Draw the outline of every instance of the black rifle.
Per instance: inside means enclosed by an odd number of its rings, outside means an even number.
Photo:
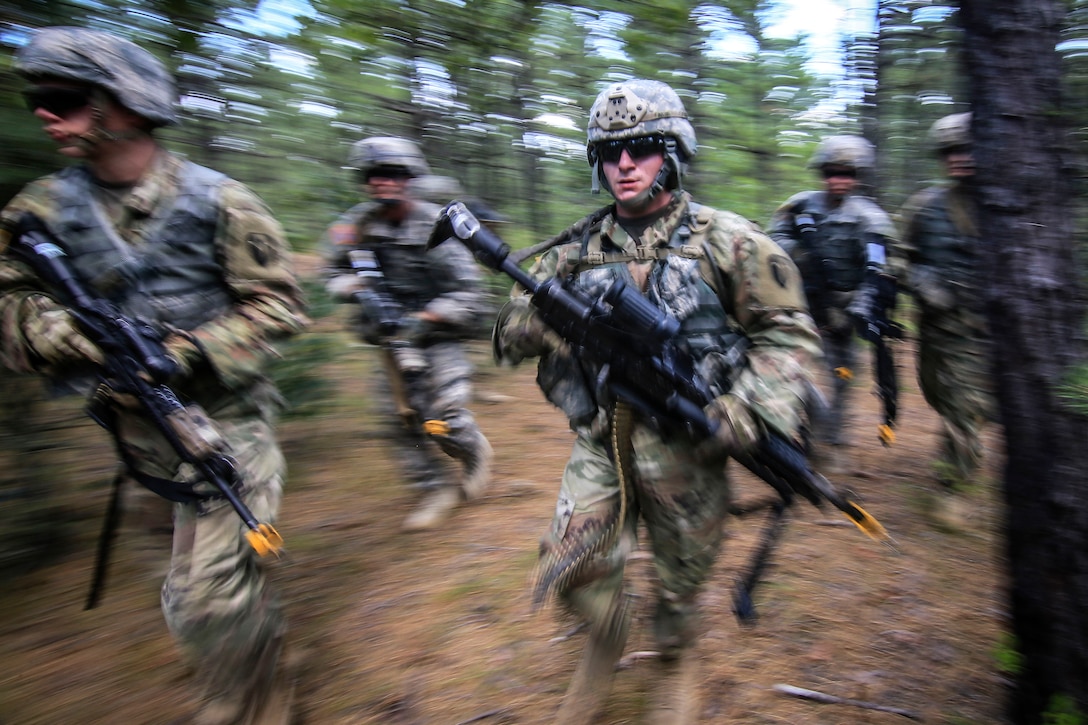
[[[428,243],[433,244],[453,236],[462,241],[487,268],[504,273],[531,293],[531,302],[545,323],[572,346],[575,355],[598,365],[602,372],[598,383],[661,428],[688,435],[697,440],[712,437],[720,423],[706,416],[703,409],[715,397],[707,384],[695,373],[693,357],[675,343],[680,323],[664,313],[636,291],[621,282],[614,283],[598,300],[592,300],[552,278],[537,282],[509,258],[510,248],[497,235],[481,225],[462,204],[454,201],[443,210]],[[802,450],[782,435],[769,431],[752,450],[734,455],[736,460],[774,488],[787,506],[797,493],[817,506],[828,500],[873,539],[889,539],[880,523],[854,503],[840,495],[824,477],[811,469]],[[737,614],[744,620],[752,615],[737,603]]]
[[[829,303],[827,299],[828,285],[828,274],[825,267],[826,263],[821,243],[819,223],[816,215],[804,208],[806,202],[802,201],[793,209],[794,228],[801,254],[796,255],[803,288],[810,311],[818,326],[822,327],[827,324],[827,311]]]
[[[53,290],[66,306],[82,333],[102,350],[106,362],[99,372],[100,384],[87,410],[93,420],[115,434],[108,397],[114,393],[132,396],[183,461],[188,463],[227,500],[248,528],[246,540],[260,556],[281,553],[283,540],[271,524],[259,522],[235,491],[239,481],[234,460],[208,443],[211,422],[199,406],[183,404],[167,384],[178,372],[177,364],[165,351],[159,334],[148,325],[124,316],[112,303],[91,295],[71,266],[62,244],[36,219],[27,216],[21,224],[18,240],[9,251],[28,264]],[[104,572],[103,551],[100,546],[96,577],[86,608],[92,608],[96,603]],[[189,490],[167,491],[152,489],[168,498],[179,501],[197,501],[206,497]],[[107,519],[116,523],[117,504],[115,490]]]
[[[410,379],[424,372],[426,364],[422,351],[411,341],[405,338],[405,313],[403,307],[388,290],[384,273],[378,256],[371,250],[352,250],[349,255],[352,266],[361,282],[361,288],[354,293],[354,300],[359,305],[358,322],[360,336],[367,342],[378,346],[389,383],[394,405],[403,424],[409,431],[431,435],[449,435],[449,423],[435,419],[422,420],[421,412],[413,400]]]
[[[889,275],[870,270],[867,275],[875,291],[871,318],[858,321],[858,333],[864,339],[872,343],[874,347],[874,364],[877,393],[883,405],[883,421],[878,430],[878,436],[882,444],[889,447],[895,440],[894,428],[897,415],[898,391],[897,372],[889,341],[903,339],[904,327],[891,318],[896,305],[897,289],[896,280]]]

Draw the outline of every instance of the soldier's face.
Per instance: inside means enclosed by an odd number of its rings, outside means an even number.
[[[969,147],[961,147],[949,150],[942,155],[948,177],[954,179],[972,177],[975,173],[975,164],[972,152]]]
[[[841,198],[853,191],[857,183],[856,172],[853,168],[832,166],[826,166],[821,169],[824,180],[826,190],[829,195],[836,198]]]
[[[92,87],[62,82],[51,82],[36,86],[25,93],[27,104],[35,117],[42,121],[44,131],[57,145],[60,154],[73,158],[94,158],[102,153],[104,141],[94,132],[97,127],[123,136],[130,131],[144,128],[146,123],[139,117],[101,93],[96,93]]]
[[[58,82],[38,85],[24,93],[28,107],[36,118],[42,121],[45,133],[56,143],[61,154],[75,157],[84,155],[79,140],[80,136],[90,131],[94,121],[94,114],[91,104],[91,89],[79,85]]]
[[[367,173],[364,186],[367,194],[371,199],[385,206],[397,206],[408,200],[408,185],[411,177],[407,170],[396,167],[383,167],[379,166]]]
[[[617,213],[621,216],[639,216],[654,212],[666,205],[671,197],[666,193],[659,194],[655,197],[645,198],[664,163],[664,154],[659,152],[633,158],[628,148],[623,148],[615,161],[602,160],[602,167],[613,196],[617,203]]]

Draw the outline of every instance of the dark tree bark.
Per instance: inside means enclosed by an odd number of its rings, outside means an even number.
[[[1071,185],[1061,99],[1061,61],[1055,49],[1066,6],[1061,0],[962,0],[960,16],[965,33],[965,62],[972,86],[980,230],[992,279],[987,306],[996,341],[995,363],[1001,421],[1005,431],[1007,455],[1004,479],[1012,625],[1023,660],[1007,710],[1016,724],[1040,724],[1046,711],[1069,712],[1072,704],[1088,718],[1088,420],[1064,407],[1056,390],[1075,363],[1084,360],[1084,293],[1079,287],[1075,256]]]

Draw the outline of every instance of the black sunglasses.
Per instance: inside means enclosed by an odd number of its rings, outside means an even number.
[[[639,160],[657,154],[664,154],[666,147],[666,142],[663,136],[653,135],[632,138],[603,141],[595,144],[595,150],[600,160],[609,163],[615,163],[619,161],[623,151],[626,149],[632,160]]]
[[[381,165],[368,170],[364,175],[364,181],[369,182],[374,178],[380,178],[390,180],[403,180],[411,178],[412,174],[407,167],[391,165]]]
[[[42,86],[29,89],[22,94],[31,113],[41,108],[51,114],[62,118],[71,113],[86,107],[90,104],[91,92],[84,89]]]
[[[823,178],[828,179],[835,177],[841,177],[856,178],[857,173],[855,169],[843,167],[825,167],[821,169]]]

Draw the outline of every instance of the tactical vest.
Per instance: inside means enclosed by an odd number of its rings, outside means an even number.
[[[916,213],[914,222],[916,226],[915,241],[918,255],[914,262],[940,269],[943,278],[976,287],[979,271],[978,240],[957,227],[950,209],[951,194],[946,190],[934,196],[930,204]]]
[[[225,282],[215,243],[219,212],[219,190],[227,176],[186,161],[178,179],[179,187],[173,200],[155,210],[145,232],[143,244],[133,245],[119,236],[94,196],[93,183],[84,168],[72,167],[59,173],[53,188],[58,211],[53,230],[63,242],[77,272],[97,292],[115,304],[127,315],[161,326],[165,324],[186,330],[194,329],[228,309],[232,300]]]
[[[817,241],[819,248],[816,252],[823,261],[822,268],[827,286],[834,291],[846,292],[856,290],[863,282],[866,263],[866,251],[861,228],[862,218],[851,210],[848,198],[840,208],[829,213],[817,200],[822,192],[816,192],[807,199],[803,210],[812,213],[817,221],[819,232]]]
[[[653,260],[654,264],[648,277],[645,297],[680,323],[679,344],[691,352],[698,372],[718,396],[726,391],[744,358],[744,335],[737,331],[718,294],[707,280],[708,275],[720,290],[724,285],[706,247],[706,231],[713,217],[713,209],[689,202],[687,211],[671,235],[667,246],[654,248],[641,247],[630,253],[612,247],[604,248],[599,225],[585,231],[573,284],[591,298],[598,298],[618,279],[634,285],[627,263],[634,260]]]
[[[359,247],[373,252],[382,268],[385,288],[403,308],[409,311],[419,311],[435,298],[456,288],[457,282],[451,278],[442,265],[436,265],[433,258],[428,255],[426,243],[438,214],[437,206],[430,214],[433,205],[416,202],[417,210],[397,227],[371,217],[369,209],[358,221]]]

